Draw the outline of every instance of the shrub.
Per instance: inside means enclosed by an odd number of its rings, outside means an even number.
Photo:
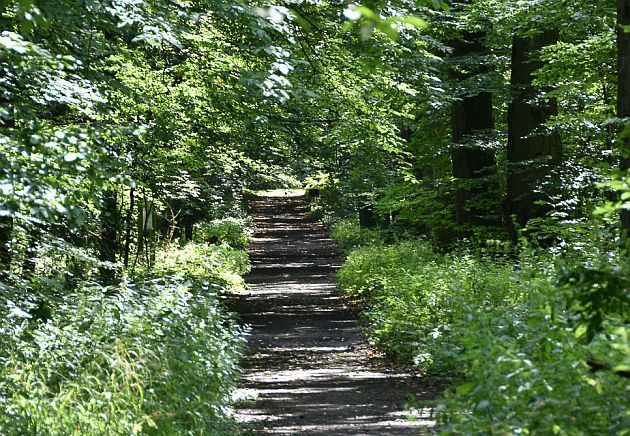
[[[443,398],[436,409],[442,432],[455,434],[488,433],[520,433],[595,434],[620,432],[627,423],[624,379],[610,370],[591,372],[586,362],[593,357],[606,363],[609,368],[626,368],[628,352],[627,334],[622,317],[608,317],[603,330],[590,342],[583,341],[575,328],[580,319],[571,308],[573,288],[555,286],[556,276],[550,257],[540,256],[523,257],[517,265],[507,262],[489,261],[469,253],[434,254],[427,243],[409,241],[389,246],[366,246],[353,251],[337,276],[341,289],[366,301],[365,317],[368,322],[368,334],[376,344],[399,358],[413,361],[427,370],[453,375],[460,383]]]
[[[190,244],[178,251],[173,248],[165,259],[162,271],[125,281],[113,292],[96,287],[83,287],[74,293],[58,296],[48,322],[34,321],[28,311],[22,310],[28,301],[8,301],[3,296],[2,315],[4,320],[0,334],[0,434],[91,434],[231,434],[236,426],[227,413],[231,392],[237,380],[239,359],[243,342],[243,332],[224,311],[216,298],[214,277],[236,273],[235,264],[218,260],[230,257],[229,247],[201,247]]]
[[[248,219],[230,218],[226,218],[214,221],[197,223],[194,230],[194,241],[198,243],[211,243],[220,244],[224,243],[235,249],[246,249],[254,229],[254,225],[252,221]]]
[[[312,219],[323,219],[327,222],[334,217],[355,215],[356,211],[354,207],[354,201],[351,193],[346,190],[339,180],[328,173],[323,172],[319,172],[306,178],[304,182],[305,194],[309,200],[310,206],[313,211]]]
[[[356,248],[366,245],[372,244],[376,242],[380,239],[380,234],[378,230],[363,228],[360,227],[356,219],[344,219],[335,224],[332,229],[331,235],[336,244],[343,252],[347,253]]]
[[[169,246],[159,250],[156,256],[156,264],[151,271],[145,271],[141,274],[154,275],[158,272],[163,275],[180,275],[192,281],[199,286],[205,283],[212,287],[214,291],[233,290],[241,289],[246,285],[242,276],[249,272],[250,268],[248,253],[243,250],[236,249],[225,243],[220,245],[193,243],[195,244],[187,244],[183,247]]]

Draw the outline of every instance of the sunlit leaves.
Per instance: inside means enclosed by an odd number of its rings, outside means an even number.
[[[3,404],[0,414],[0,427],[11,433],[25,433],[35,421],[55,433],[79,426],[89,432],[138,433],[147,428],[147,415],[154,415],[149,428],[175,434],[189,431],[212,434],[230,434],[230,423],[222,412],[236,380],[237,364],[243,342],[243,333],[224,312],[216,298],[216,290],[230,287],[233,282],[221,281],[222,276],[238,276],[236,256],[244,253],[224,247],[190,244],[182,250],[170,246],[169,252],[161,253],[160,275],[124,280],[114,296],[97,286],[87,287],[64,295],[55,302],[55,317],[44,323],[35,321],[43,309],[26,298],[6,300],[0,308],[4,321],[0,329],[0,360],[4,365],[0,375],[0,394]],[[38,371],[27,362],[38,360]]]
[[[427,27],[427,22],[422,18],[414,16],[396,16],[387,18],[383,18],[378,14],[368,7],[357,5],[352,5],[343,11],[345,17],[352,21],[357,21],[361,20],[361,34],[364,39],[368,39],[374,30],[379,30],[385,34],[393,40],[397,40],[399,35],[399,27],[406,24],[418,29],[423,29]]]
[[[0,201],[11,214],[18,214],[28,221],[55,221],[59,219],[66,219],[75,224],[85,216],[79,205],[90,196],[86,182],[86,178],[95,176],[92,172],[98,155],[87,143],[87,136],[84,132],[68,134],[61,130],[52,135],[47,135],[42,132],[31,134],[27,146],[22,146],[9,138],[0,141],[0,151],[12,160],[12,164],[3,168],[2,173],[3,179],[8,181],[3,187]]]
[[[449,2],[447,2],[443,0],[432,0],[434,6],[439,9],[442,9],[446,12],[450,12],[450,9]]]
[[[613,174],[613,177],[609,180],[598,184],[599,187],[605,189],[613,191],[618,200],[614,201],[606,201],[595,209],[593,214],[603,216],[615,219],[617,214],[622,210],[629,211],[630,209],[630,174],[623,174],[621,171],[616,174]]]
[[[24,40],[22,36],[8,31],[3,31],[0,37],[0,45],[6,50],[12,50],[21,55],[25,54],[29,48],[29,44]]]

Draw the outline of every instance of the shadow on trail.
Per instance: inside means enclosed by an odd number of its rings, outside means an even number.
[[[434,399],[442,389],[408,371],[398,369],[370,349],[359,331],[354,314],[337,294],[334,282],[334,273],[339,267],[334,247],[322,224],[309,222],[304,196],[260,197],[252,202],[253,217],[258,226],[251,246],[252,272],[248,277],[249,289],[244,293],[229,297],[228,304],[252,329],[246,357],[243,363],[243,377],[239,395],[253,398],[235,412],[237,419],[251,424],[257,434],[286,434],[331,435],[346,434],[405,435],[429,433],[434,424],[427,408],[420,412],[412,422],[405,417],[404,406],[410,395],[422,400]]]

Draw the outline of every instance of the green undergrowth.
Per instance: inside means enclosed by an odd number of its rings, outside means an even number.
[[[195,242],[200,243],[221,244],[225,244],[237,250],[241,250],[246,249],[254,230],[254,226],[253,221],[249,218],[227,218],[225,219],[215,220],[208,222],[199,223],[195,226],[194,237]]]
[[[397,358],[413,362],[430,373],[451,378],[455,385],[438,402],[436,409],[441,432],[457,434],[616,434],[627,428],[627,380],[616,372],[628,367],[627,330],[621,317],[610,315],[601,320],[600,329],[587,339],[588,324],[574,307],[580,285],[574,280],[565,280],[550,257],[540,254],[531,254],[515,259],[482,256],[478,251],[461,251],[448,254],[436,254],[427,242],[410,240],[388,245],[380,241],[365,244],[366,232],[345,225],[332,233],[340,245],[361,246],[351,252],[338,274],[338,282],[343,292],[362,299],[366,307],[363,313],[371,341]],[[607,368],[593,372],[588,361],[597,361]],[[603,279],[588,286],[602,289],[608,286]],[[618,286],[627,286],[627,276],[625,281]]]
[[[356,220],[341,220],[332,227],[331,235],[337,246],[342,252],[347,254],[354,249],[363,246],[374,244],[380,241],[380,235],[379,231],[373,229],[361,228]]]
[[[56,291],[46,319],[39,319],[28,307],[28,294],[21,300],[2,298],[0,337],[0,433],[33,435],[190,434],[236,434],[237,426],[229,416],[230,397],[237,380],[244,333],[218,301],[217,293],[235,291],[243,286],[242,276],[249,268],[247,252],[224,241],[217,244],[200,242],[171,246],[158,250],[153,268],[141,269],[124,277],[116,287],[104,288],[86,283],[74,291]],[[237,237],[238,245],[244,247],[247,242]]]

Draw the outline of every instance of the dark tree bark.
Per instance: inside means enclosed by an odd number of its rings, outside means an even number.
[[[558,133],[549,133],[535,132],[553,115],[557,113],[556,100],[534,101],[540,92],[533,85],[534,74],[542,65],[538,52],[544,47],[555,43],[558,39],[558,31],[549,30],[535,36],[527,37],[514,36],[512,50],[511,82],[513,89],[513,97],[508,109],[508,144],[507,155],[508,163],[507,188],[507,199],[508,227],[512,236],[517,236],[510,216],[515,215],[518,225],[523,226],[532,218],[545,216],[549,207],[535,202],[548,199],[536,189],[545,176],[562,158],[562,149]]]
[[[182,223],[184,228],[184,232],[185,242],[189,242],[193,240],[193,232],[194,220],[194,216],[189,212],[188,214],[184,215],[182,219]]]
[[[617,0],[618,26],[618,91],[617,108],[619,118],[630,118],[630,33],[624,30],[623,26],[630,26],[630,0]],[[626,135],[622,140],[621,145],[621,159],[620,166],[622,170],[627,171],[630,167],[630,132],[626,131]],[[627,238],[630,239],[630,210],[622,210],[620,218],[621,218],[622,228]]]
[[[26,236],[27,241],[25,253],[25,258],[23,264],[22,270],[23,274],[32,275],[35,271],[38,242],[41,237],[41,231],[37,227],[33,226],[30,230]]]
[[[118,249],[118,226],[119,222],[117,204],[117,191],[109,190],[103,193],[101,216],[101,222],[100,247],[99,259],[104,262],[115,262]],[[111,283],[115,277],[115,271],[111,268],[103,266],[100,270],[101,277],[105,283]]]
[[[132,228],[134,227],[134,222],[133,215],[135,208],[135,190],[132,186],[129,193],[129,205],[126,216],[125,229],[126,233],[125,236],[124,259],[124,265],[126,269],[129,264],[130,251],[131,241]]]
[[[10,269],[12,258],[10,243],[12,235],[13,225],[13,221],[11,217],[0,217],[0,280],[6,280],[8,277],[8,273]]]
[[[360,227],[365,228],[374,228],[378,225],[376,215],[371,204],[365,203],[360,203],[358,209],[359,217],[359,221]]]
[[[488,198],[496,187],[496,182],[487,177],[494,173],[496,168],[496,159],[493,151],[474,146],[470,144],[464,145],[467,138],[476,133],[490,130],[494,128],[492,96],[489,92],[483,91],[476,94],[459,95],[459,100],[452,107],[452,139],[455,145],[451,153],[453,173],[454,177],[464,182],[471,182],[471,186],[462,186],[457,189],[455,201],[456,222],[461,225],[487,225],[496,224],[496,221],[490,218],[497,211],[490,211],[485,208],[472,204],[477,200]],[[484,53],[483,39],[486,35],[482,32],[465,32],[461,40],[452,43],[454,49],[453,56],[457,58]],[[480,70],[463,73],[453,72],[452,77],[457,80],[463,80],[484,71]]]

